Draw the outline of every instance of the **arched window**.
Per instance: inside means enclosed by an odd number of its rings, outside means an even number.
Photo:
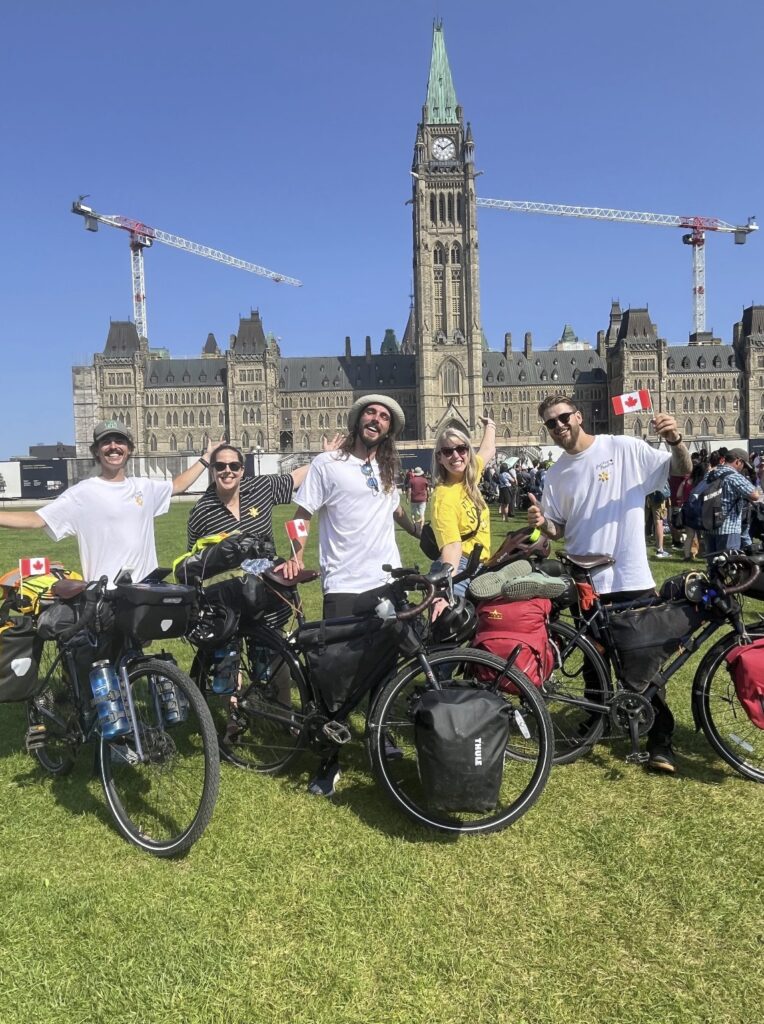
[[[441,223],[445,223],[446,218],[445,209],[445,196],[441,193],[438,198],[439,219]]]
[[[708,436],[710,432],[708,420],[704,417],[701,421],[700,426],[700,434],[703,436]]]
[[[185,447],[187,451],[193,451],[194,447],[192,435],[190,433],[186,435],[185,443]]]
[[[152,453],[157,451],[157,437],[152,433],[149,437],[149,449]]]
[[[453,243],[451,250],[451,264],[461,264],[461,251],[460,247],[458,243]]]
[[[310,445],[309,438],[307,434],[303,434],[302,447],[304,451],[309,451]]]
[[[185,428],[189,425],[188,422],[188,414],[185,410],[182,415],[182,424]]]
[[[433,192],[430,196],[430,219],[433,224],[436,223],[437,218],[436,207],[436,198]]]
[[[177,427],[179,425],[178,416],[177,412],[174,412],[172,418],[172,425],[173,427]]]
[[[453,193],[449,193],[447,198],[448,218],[448,222],[453,225],[454,222],[454,198]]]
[[[225,424],[225,419],[223,410],[220,410],[218,414],[218,425],[220,426],[224,426]]]
[[[633,430],[634,436],[641,437],[642,435],[642,425],[640,419],[635,420]]]
[[[171,452],[177,452],[177,440],[174,434],[171,434],[169,440],[169,448]]]
[[[722,418],[718,418],[716,425],[716,433],[719,437],[724,435],[724,422]]]
[[[250,438],[248,432],[244,431],[241,436],[241,446],[243,450],[247,450],[250,446]]]
[[[433,261],[434,265],[440,266],[444,264],[445,260],[444,249],[442,245],[438,243],[434,248],[433,253]]]
[[[461,393],[461,376],[458,365],[451,360],[448,360],[441,371],[442,391],[444,397],[452,397],[459,398]]]
[[[256,445],[262,448],[264,445],[264,437],[262,432],[258,432],[256,436]]]
[[[692,420],[688,419],[685,423],[684,429],[683,433],[689,436],[693,435],[694,431]]]

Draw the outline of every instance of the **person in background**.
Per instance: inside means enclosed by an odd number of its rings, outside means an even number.
[[[690,497],[706,478],[706,468],[698,459],[693,461],[693,467],[691,473],[683,478],[676,493],[682,517],[682,525],[684,532],[683,553],[684,561],[695,561],[702,548],[702,522],[700,516],[696,514],[694,503],[690,504]]]
[[[512,489],[516,482],[516,475],[507,463],[501,463],[499,470],[499,511],[502,521],[508,521],[509,518],[514,516],[514,510]]]
[[[741,545],[743,503],[762,500],[762,492],[745,474],[746,469],[752,471],[747,452],[741,448],[733,448],[726,451],[726,455],[710,470],[707,480],[710,490],[716,481],[722,480],[721,509],[718,523],[712,531],[706,533],[706,553],[739,549]],[[713,453],[709,461],[713,464],[716,453]]]
[[[411,520],[415,524],[424,522],[425,511],[430,492],[430,485],[421,467],[417,466],[411,471],[406,488],[410,504]]]

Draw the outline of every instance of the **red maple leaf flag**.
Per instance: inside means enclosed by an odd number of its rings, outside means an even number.
[[[19,562],[19,571],[21,577],[28,577],[50,573],[50,564],[49,559],[40,557],[34,557],[32,558],[22,558]]]
[[[285,522],[286,531],[290,540],[298,540],[305,539],[308,535],[308,530],[306,521],[299,519]]]
[[[652,410],[652,404],[649,390],[641,390],[613,397],[612,402],[613,408],[616,415],[622,415],[628,412],[634,412],[644,410]]]

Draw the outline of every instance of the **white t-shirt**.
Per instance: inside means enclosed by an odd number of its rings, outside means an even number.
[[[597,435],[592,445],[583,452],[573,455],[564,452],[546,474],[541,505],[543,513],[556,523],[564,525],[566,549],[571,554],[606,554],[616,558],[614,567],[597,571],[594,577],[596,589],[601,593],[647,589],[655,585],[648,563],[645,539],[645,502],[647,494],[662,489],[667,480],[671,453],[654,448],[641,439],[624,436]]]
[[[385,564],[400,566],[400,557],[395,538],[393,514],[401,502],[396,486],[389,493],[383,492],[375,460],[371,461],[378,483],[378,491],[367,486],[367,478],[362,471],[365,461],[351,454],[345,458],[336,452],[323,452],[314,459],[302,484],[293,499],[312,514],[319,512],[319,561],[324,593],[362,593],[385,584],[391,577],[380,568]]]
[[[158,565],[154,535],[153,518],[168,512],[172,492],[172,482],[133,477],[120,482],[111,482],[94,476],[73,486],[45,508],[38,510],[39,516],[45,521],[48,534],[57,541],[70,535],[77,538],[84,578],[90,580],[106,575],[111,582],[122,568],[132,568],[132,580],[137,583],[155,569]]]

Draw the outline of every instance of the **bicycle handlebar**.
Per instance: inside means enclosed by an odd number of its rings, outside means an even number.
[[[761,572],[759,565],[741,551],[726,551],[712,556],[709,560],[709,567],[717,570],[724,565],[739,567],[748,570],[748,576],[738,584],[728,584],[722,580],[723,592],[728,595],[743,592],[749,589],[759,576]]]
[[[103,602],[106,598],[108,580],[105,575],[97,581],[90,583],[84,592],[84,605],[82,612],[73,625],[60,631],[57,638],[63,642],[70,640],[77,634],[90,628],[96,620],[98,613]]]

